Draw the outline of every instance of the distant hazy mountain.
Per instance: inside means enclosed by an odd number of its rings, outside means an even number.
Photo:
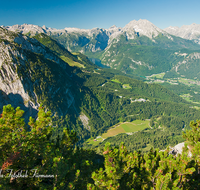
[[[68,28],[67,27],[63,29],[48,28],[45,26],[41,27],[36,25],[28,24],[8,26],[3,27],[11,31],[18,32],[31,36],[40,33],[45,33],[58,39],[63,45],[69,49],[74,50],[78,50],[83,52],[87,51],[94,52],[101,50],[103,50],[107,47],[114,41],[120,41],[121,36],[124,36],[128,40],[132,40],[142,36],[146,37],[150,39],[149,43],[156,43],[153,45],[158,45],[159,41],[159,35],[167,38],[168,40],[173,42],[175,40],[174,37],[169,34],[165,31],[157,27],[153,24],[147,20],[137,20],[139,21],[134,20],[130,22],[122,28],[117,27],[114,25],[108,29],[98,28],[90,29]],[[168,47],[174,48],[172,45]],[[187,43],[185,46],[187,47]]]
[[[20,32],[24,34],[27,34],[34,35],[38,33],[45,33],[49,34],[54,35],[54,34],[61,35],[69,33],[77,33],[85,35],[92,37],[95,34],[99,34],[97,33],[103,32],[108,36],[110,41],[114,38],[125,32],[127,32],[127,38],[129,39],[133,39],[135,35],[143,35],[148,37],[151,38],[155,37],[159,35],[159,33],[162,33],[170,38],[172,38],[166,32],[160,29],[147,20],[143,20],[141,19],[137,21],[135,20],[134,20],[128,23],[125,27],[121,28],[114,25],[108,29],[101,29],[97,28],[91,29],[68,28],[67,27],[63,29],[48,28],[45,26],[41,27],[36,25],[29,24],[17,25],[9,26],[5,26],[3,27],[7,29],[14,32]]]
[[[176,26],[175,27],[171,26],[163,30],[170,34],[186,39],[193,40],[197,43],[200,44],[200,24],[196,24],[194,23],[190,25],[184,25],[181,27],[180,28]]]

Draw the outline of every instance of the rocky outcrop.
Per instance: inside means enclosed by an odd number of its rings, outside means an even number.
[[[170,148],[170,150],[169,154],[171,154],[177,156],[178,154],[182,154],[183,149],[185,146],[185,142],[181,142],[183,143],[180,143],[175,146]],[[190,151],[188,153],[189,158],[190,157],[192,156],[192,155]]]

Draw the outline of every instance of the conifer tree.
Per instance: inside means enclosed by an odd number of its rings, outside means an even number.
[[[73,189],[73,184],[77,181],[80,171],[76,169],[73,159],[74,149],[74,145],[77,141],[76,133],[66,129],[63,131],[63,135],[61,139],[57,138],[55,143],[51,138],[53,130],[51,116],[51,112],[45,112],[43,106],[39,107],[38,117],[35,121],[31,116],[29,122],[29,127],[26,126],[22,116],[24,112],[18,108],[14,109],[11,105],[6,105],[3,109],[0,120],[0,157],[1,173],[5,177],[2,177],[0,183],[1,189],[49,189],[50,187],[56,189],[66,188],[67,187]],[[26,174],[28,176],[21,177]],[[17,175],[21,175],[18,178]]]
[[[198,140],[198,135],[193,136],[192,131],[185,133],[189,134],[187,138],[191,139],[191,143],[195,144],[196,149],[193,150],[193,153],[198,153],[193,158],[189,157],[187,151],[183,151],[183,154],[174,155],[170,154],[169,147],[164,151],[160,151],[151,149],[148,153],[142,155],[140,151],[132,153],[128,153],[123,144],[121,145],[119,149],[115,148],[111,148],[109,144],[106,144],[104,153],[105,160],[104,165],[105,169],[101,168],[100,170],[93,173],[92,176],[94,183],[92,184],[88,184],[88,189],[148,189],[164,189],[198,189],[199,185],[197,175],[197,173],[199,166],[198,162],[199,154],[197,151],[199,151],[196,141]],[[197,132],[197,129],[193,127],[193,131]],[[114,177],[109,173],[114,173],[115,175]],[[115,171],[121,171],[118,173]],[[191,127],[194,125],[192,123]]]
[[[6,105],[3,109],[0,120],[0,164],[1,168],[0,189],[55,189],[63,190],[70,189],[119,189],[123,190],[142,189],[151,190],[179,189],[199,189],[200,185],[200,164],[200,135],[199,130],[200,124],[199,120],[190,123],[191,130],[183,133],[183,137],[187,140],[185,148],[182,154],[174,155],[170,154],[169,147],[164,151],[155,150],[151,149],[148,153],[143,154],[139,151],[132,152],[128,152],[123,142],[119,148],[113,148],[108,142],[102,153],[104,156],[104,165],[100,168],[96,166],[91,158],[97,156],[94,151],[82,149],[74,146],[77,141],[76,133],[67,129],[63,129],[63,136],[53,139],[52,135],[54,131],[52,124],[51,112],[45,112],[43,106],[39,107],[38,117],[35,121],[31,116],[27,127],[22,117],[24,112],[18,108],[14,109],[11,105]],[[47,178],[41,177],[42,176],[53,176]],[[25,177],[17,177],[17,175],[23,176]]]

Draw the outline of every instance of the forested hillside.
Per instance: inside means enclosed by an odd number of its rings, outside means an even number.
[[[68,189],[178,189],[198,189],[200,185],[199,176],[199,167],[200,144],[199,140],[200,136],[199,129],[200,123],[198,120],[190,123],[191,130],[182,134],[187,142],[182,154],[174,155],[170,152],[169,148],[164,151],[160,151],[152,149],[147,153],[143,154],[139,151],[129,152],[123,142],[118,148],[112,148],[109,143],[106,143],[104,150],[100,152],[100,156],[91,150],[85,150],[74,145],[77,141],[76,133],[65,128],[62,136],[55,138],[51,138],[55,128],[52,124],[51,112],[45,112],[43,107],[39,107],[38,117],[35,121],[31,116],[29,120],[28,129],[23,118],[23,112],[19,107],[15,109],[10,105],[6,105],[3,109],[0,120],[0,150],[1,179],[0,184],[1,189],[57,189],[61,190]]]
[[[80,103],[79,108],[86,114],[89,119],[89,123],[90,131],[84,132],[84,129],[81,129],[81,123],[73,125],[69,122],[69,118],[62,121],[62,125],[57,121],[57,126],[64,125],[72,129],[76,130],[81,141],[84,142],[89,136],[95,138],[99,135],[103,134],[107,130],[114,125],[120,122],[131,121],[138,119],[152,119],[150,124],[153,129],[144,133],[140,132],[142,134],[140,140],[136,143],[135,137],[139,134],[131,135],[123,135],[122,141],[130,140],[132,142],[127,144],[129,150],[145,148],[150,146],[153,147],[166,148],[169,144],[174,145],[184,140],[181,137],[183,126],[189,126],[189,122],[198,118],[199,111],[191,108],[189,103],[165,88],[157,84],[148,84],[138,80],[127,77],[123,74],[112,70],[99,68],[93,64],[83,55],[79,53],[74,53],[73,61],[78,63],[81,60],[84,67],[80,66],[76,69],[76,76],[73,77],[73,81],[77,83],[81,89],[81,93],[84,93],[84,96],[79,96]],[[57,55],[62,55],[63,50],[62,46],[54,45],[56,42],[44,34],[40,34],[34,37],[46,46],[55,51]],[[104,142],[108,141],[112,144],[119,145],[120,141],[116,144],[115,139],[120,137],[116,137],[110,138]],[[132,102],[138,98],[143,98],[149,101],[146,102]],[[165,132],[160,132],[157,126],[166,127]],[[93,148],[101,147],[105,144],[91,147],[84,143],[84,147]],[[72,65],[74,63],[67,61]],[[149,142],[148,137],[152,140]]]

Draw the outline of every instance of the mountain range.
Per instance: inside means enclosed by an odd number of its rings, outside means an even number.
[[[194,24],[190,26],[186,26],[182,27],[174,33],[168,28],[164,30],[160,29],[147,20],[141,20],[134,20],[129,23],[123,28],[113,26],[108,29],[97,28],[91,29],[83,29],[73,28],[57,29],[25,24],[21,25],[8,26],[3,28],[16,32],[19,32],[28,36],[33,36],[40,33],[47,34],[61,44],[67,49],[72,52],[80,52],[86,55],[96,64],[119,70],[127,74],[136,74],[140,76],[145,76],[168,71],[180,75],[185,72],[185,67],[190,68],[191,60],[195,59],[198,64],[199,62],[199,54],[200,46],[198,42],[197,34],[199,30],[198,25]],[[197,31],[194,36],[194,30]],[[197,72],[195,75],[199,75]]]
[[[200,29],[200,25],[194,23],[190,25],[184,25],[180,28],[176,26],[174,27],[171,26],[162,30],[149,21],[144,19],[137,20],[139,21],[133,20],[123,27],[118,27],[114,25],[108,29],[99,28],[87,29],[72,28],[68,27],[61,29],[49,28],[45,26],[45,25],[41,27],[36,25],[28,24],[8,26],[0,26],[2,27],[15,32],[20,32],[20,33],[32,36],[39,33],[44,33],[50,35],[57,35],[57,36],[69,34],[78,34],[84,36],[86,36],[87,40],[85,38],[85,42],[87,45],[89,38],[98,36],[100,38],[99,41],[106,42],[107,40],[107,46],[111,43],[113,39],[118,39],[124,32],[127,39],[133,39],[137,36],[145,36],[149,38],[154,42],[156,41],[156,37],[161,34],[169,39],[173,41],[174,40],[172,35],[180,37],[186,39],[193,40],[197,43],[199,43]],[[93,49],[93,51],[97,51],[99,49]],[[99,48],[102,50],[104,48]]]
[[[176,26],[170,26],[167,28],[163,29],[163,30],[157,27],[152,23],[147,20],[143,19],[137,20],[139,21],[134,20],[130,22],[124,27],[118,27],[114,25],[108,29],[99,28],[89,29],[84,29],[65,27],[67,28],[61,29],[49,28],[45,26],[45,25],[41,27],[36,25],[28,24],[19,25],[7,26],[0,26],[2,27],[15,32],[20,32],[24,34],[34,35],[40,33],[45,33],[51,35],[55,34],[56,35],[61,35],[69,33],[77,33],[86,35],[91,37],[95,34],[98,34],[103,31],[107,36],[109,39],[108,41],[110,42],[115,38],[121,34],[125,32],[127,32],[127,38],[130,39],[134,39],[135,35],[134,34],[147,36],[149,38],[154,38],[160,34],[161,32],[163,36],[167,36],[169,39],[173,40],[172,35],[191,40],[195,40],[195,42],[199,43],[200,29],[200,25],[194,23],[190,25],[184,25],[180,28]]]

